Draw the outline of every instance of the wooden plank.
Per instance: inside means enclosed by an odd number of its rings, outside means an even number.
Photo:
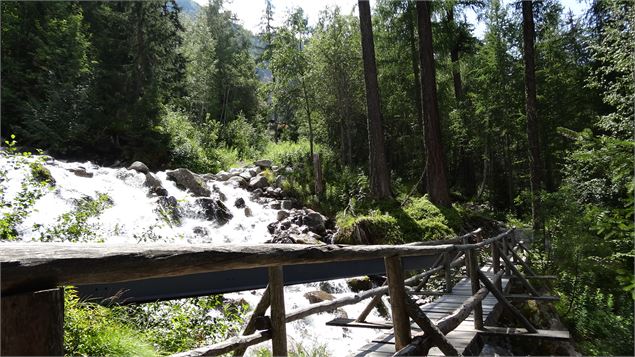
[[[370,321],[366,321],[360,322],[353,319],[343,318],[336,318],[326,323],[326,325],[333,326],[349,327],[358,328],[386,329],[393,329],[393,324],[386,321],[378,321],[374,322]]]
[[[422,246],[361,245],[356,246],[281,244],[237,245],[184,244],[115,244],[29,243],[1,242],[0,247],[0,263],[3,273],[1,292],[7,294],[14,292],[54,287],[60,285],[79,285],[122,282],[209,272],[268,267],[280,265],[290,265],[371,259],[397,255],[404,256],[414,256],[435,255],[455,250],[454,245]]]
[[[63,289],[57,288],[48,290],[11,295],[3,295],[0,299],[0,355],[5,356],[20,355],[63,355],[63,338],[64,294]]]
[[[514,336],[546,339],[567,340],[571,339],[569,331],[561,330],[538,330],[534,333],[529,333],[526,329],[520,328],[511,328],[490,326],[486,326],[484,330],[478,332],[479,334],[488,335],[497,335]]]
[[[286,314],[285,315],[284,292],[284,283],[282,266],[269,267],[269,278],[270,296],[272,332],[272,356],[287,356]]]
[[[525,300],[544,301],[559,301],[560,299],[559,297],[555,296],[533,296],[525,294],[509,294],[504,296],[507,297],[505,298],[512,300]]]
[[[411,342],[410,328],[410,323],[406,307],[406,300],[407,296],[405,292],[403,273],[400,256],[390,256],[385,258],[385,262],[387,275],[390,298],[390,303],[395,336],[396,340],[395,349],[399,350]]]

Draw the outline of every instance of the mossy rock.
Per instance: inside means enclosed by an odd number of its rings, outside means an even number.
[[[367,245],[384,244],[398,244],[403,241],[401,231],[397,219],[389,215],[373,214],[372,215],[357,217],[346,217],[339,222],[340,229],[335,237],[336,244],[363,244]]]
[[[346,282],[348,286],[352,291],[357,293],[357,292],[369,290],[373,287],[372,281],[367,277],[363,277],[359,278],[355,278],[349,279]]]
[[[55,180],[52,175],[49,169],[43,166],[43,164],[38,162],[34,162],[30,164],[31,176],[37,181],[41,183],[47,183],[55,186]]]

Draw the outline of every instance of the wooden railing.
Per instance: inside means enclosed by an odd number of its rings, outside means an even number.
[[[439,346],[444,352],[455,353],[444,337],[474,310],[476,328],[483,327],[481,301],[491,291],[519,320],[528,331],[536,330],[506,299],[500,288],[500,280],[503,274],[502,265],[516,275],[532,294],[538,294],[510,260],[524,263],[514,250],[518,243],[509,230],[497,236],[482,240],[478,230],[464,236],[449,240],[392,246],[383,245],[365,246],[274,244],[250,245],[118,245],[43,243],[0,243],[0,271],[2,302],[2,354],[60,354],[63,325],[58,317],[63,314],[63,296],[57,286],[120,282],[228,270],[268,267],[269,284],[241,334],[224,342],[177,354],[181,356],[219,355],[233,351],[241,356],[247,347],[271,339],[273,356],[287,355],[286,323],[318,313],[372,299],[357,320],[361,322],[380,301],[382,295],[389,294],[397,353],[403,355],[418,353],[433,345]],[[387,285],[330,301],[315,304],[289,313],[285,312],[283,266],[287,265],[373,259],[384,258],[387,278]],[[452,287],[452,269],[465,264],[472,283],[472,295],[459,309],[436,324],[431,323],[411,299],[408,293],[433,294],[422,290],[433,274],[443,274],[447,291]],[[401,256],[436,256],[435,267],[404,280]],[[491,247],[495,275],[491,282],[479,269],[479,252],[484,253],[487,246]],[[43,334],[40,329],[17,328],[27,314],[35,325],[45,324],[46,331],[55,333]],[[424,336],[411,337],[410,318],[424,329]],[[263,316],[270,306],[270,316]],[[38,316],[31,316],[33,311],[38,311]],[[523,265],[526,272],[530,267]]]

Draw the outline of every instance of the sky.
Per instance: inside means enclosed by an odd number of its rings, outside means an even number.
[[[356,8],[357,0],[273,0],[274,10],[274,25],[279,25],[283,20],[290,9],[302,6],[311,26],[317,23],[319,12],[328,6],[332,7],[339,5],[343,14],[349,14]],[[265,0],[226,0],[225,7],[234,13],[245,28],[255,33],[260,32],[260,22],[264,12],[265,6]],[[587,0],[561,0],[566,13],[570,8],[576,17],[580,15],[588,8]],[[485,28],[481,25],[475,24],[475,32],[479,38]],[[476,18],[475,13],[471,12],[467,14],[469,22],[476,23]],[[207,5],[208,0],[193,0],[202,5]],[[374,7],[375,0],[371,0],[371,8]]]

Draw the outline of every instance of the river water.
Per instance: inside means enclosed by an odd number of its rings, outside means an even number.
[[[144,186],[145,175],[125,168],[113,168],[101,167],[89,162],[67,162],[45,157],[17,158],[13,156],[0,155],[0,202],[5,202],[0,209],[0,214],[11,210],[6,204],[25,194],[23,183],[30,173],[28,163],[35,161],[41,162],[50,172],[56,183],[52,189],[42,188],[36,196],[34,204],[17,228],[20,240],[27,241],[38,240],[42,237],[55,241],[58,237],[46,235],[58,224],[61,216],[75,209],[78,201],[87,197],[96,198],[101,194],[109,195],[111,205],[85,222],[92,232],[90,239],[104,244],[121,243],[143,244],[147,242],[163,242],[167,245],[174,242],[221,244],[248,244],[263,243],[271,237],[266,225],[276,221],[277,211],[253,198],[247,190],[237,187],[232,182],[211,180],[206,182],[214,197],[226,196],[225,204],[234,217],[223,225],[205,218],[192,193],[178,188],[174,182],[167,179],[166,172],[161,171],[154,173],[168,193],[177,200],[181,217],[180,224],[171,224],[165,221],[157,211],[159,197],[148,194],[148,188]],[[341,311],[335,313],[322,313],[286,325],[290,348],[299,343],[306,351],[321,347],[332,355],[349,355],[379,334],[378,330],[358,328],[354,329],[326,326],[326,322],[342,315]],[[320,282],[285,287],[285,305],[287,313],[310,304],[303,294],[320,289]],[[261,298],[262,290],[224,294],[229,299],[245,299],[253,308]],[[329,281],[334,297],[342,297],[352,293],[344,279]],[[355,318],[366,305],[362,303],[342,308],[348,317]],[[244,209],[235,207],[233,202],[242,197],[251,211],[251,216],[246,215]],[[377,312],[373,311],[368,320],[381,320]],[[73,170],[89,173],[82,176],[76,175]],[[253,346],[247,353],[255,351]]]

